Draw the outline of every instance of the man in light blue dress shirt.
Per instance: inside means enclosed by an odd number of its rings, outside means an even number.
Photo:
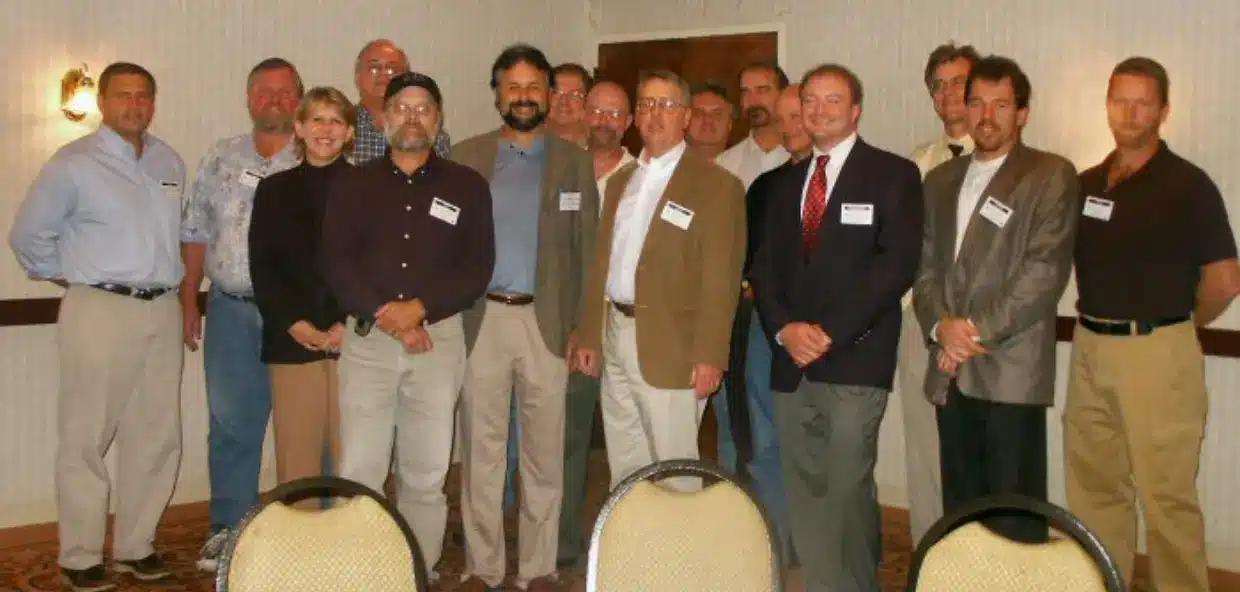
[[[197,567],[212,572],[230,534],[251,506],[257,503],[263,443],[271,410],[268,370],[261,360],[261,318],[254,301],[249,267],[248,232],[255,188],[263,177],[294,167],[298,162],[293,141],[293,118],[304,89],[294,65],[280,58],[268,58],[254,67],[247,79],[247,104],[253,124],[253,132],[221,140],[210,149],[197,170],[194,186],[185,207],[181,233],[187,270],[181,289],[186,345],[194,350],[202,336],[209,420],[208,445],[211,535],[203,549]],[[205,336],[196,297],[205,274],[211,285],[207,303]]]
[[[127,572],[146,582],[168,577],[168,569],[153,547],[156,527],[173,491],[181,453],[180,386],[182,363],[180,310],[175,292],[183,274],[178,238],[185,167],[177,152],[146,131],[154,115],[155,80],[149,72],[136,64],[116,63],[107,67],[99,78],[100,129],[61,148],[40,171],[18,213],[8,240],[18,260],[32,279],[51,281],[68,289],[61,303],[58,324],[60,367],[58,442],[55,467],[60,543],[59,562],[65,587],[77,591],[101,591],[115,588],[101,562],[111,493],[117,503],[112,549],[115,571]],[[114,492],[103,457],[113,441],[118,449]]]

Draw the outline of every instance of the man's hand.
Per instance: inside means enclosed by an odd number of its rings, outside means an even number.
[[[691,377],[691,383],[695,392],[695,396],[699,399],[707,398],[719,389],[723,373],[723,370],[707,364],[698,363],[694,364]]]
[[[421,326],[417,326],[412,329],[399,333],[399,338],[408,354],[420,354],[428,352],[433,349],[433,342],[427,330]]]
[[[328,336],[324,333],[318,330],[309,321],[301,320],[293,324],[287,331],[294,340],[307,350],[318,351],[325,345]]]
[[[198,344],[202,337],[202,316],[198,304],[198,294],[196,289],[191,289],[183,283],[179,295],[182,307],[183,321],[183,341],[190,351],[198,350]]]
[[[779,331],[778,338],[798,367],[804,368],[820,357],[826,354],[833,342],[819,326],[801,322],[792,322]]]
[[[382,306],[375,314],[375,321],[377,326],[386,333],[395,336],[402,334],[416,327],[420,326],[425,319],[425,308],[419,299],[407,301],[393,301]]]
[[[575,352],[575,365],[578,371],[589,376],[599,378],[601,369],[600,358],[597,351],[585,348],[578,348]]]
[[[960,363],[951,358],[945,351],[941,350],[937,354],[937,366],[940,371],[950,376],[955,377],[959,368]]]
[[[980,344],[980,336],[972,322],[965,318],[955,317],[950,317],[942,320],[937,324],[936,333],[937,341],[943,352],[958,364],[963,362],[975,355],[984,355],[989,353],[987,349]]]
[[[335,323],[327,332],[327,338],[325,343],[323,349],[330,352],[338,352],[343,342],[345,331],[345,326],[341,323]]]

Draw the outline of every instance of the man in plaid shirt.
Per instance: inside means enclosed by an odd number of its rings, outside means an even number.
[[[387,148],[387,140],[383,130],[384,125],[383,116],[384,94],[390,78],[410,70],[408,59],[404,51],[388,39],[377,39],[366,44],[358,54],[355,64],[355,82],[361,98],[359,105],[354,145],[351,160],[355,165],[383,156]],[[436,156],[447,157],[450,149],[450,137],[442,127],[435,140]]]

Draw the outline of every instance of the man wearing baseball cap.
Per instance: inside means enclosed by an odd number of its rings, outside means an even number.
[[[396,444],[397,506],[410,525],[429,568],[440,559],[448,509],[443,489],[453,443],[454,413],[465,370],[466,355],[461,313],[484,295],[495,261],[490,187],[483,177],[468,167],[437,157],[432,149],[443,120],[443,100],[438,85],[427,75],[410,72],[393,77],[384,93],[384,133],[390,148],[386,157],[373,160],[341,174],[329,190],[324,225],[324,265],[328,282],[349,318],[340,356],[341,476],[381,491]]]

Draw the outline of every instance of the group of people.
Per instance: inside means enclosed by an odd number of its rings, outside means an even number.
[[[944,133],[905,159],[859,137],[864,88],[855,73],[840,64],[817,65],[793,84],[773,62],[748,65],[737,74],[738,105],[717,84],[692,87],[673,71],[649,70],[631,90],[519,43],[503,50],[488,73],[500,122],[496,129],[452,145],[444,129],[445,99],[433,78],[413,71],[403,50],[382,38],[362,47],[355,64],[358,104],[330,86],[306,90],[293,64],[275,57],[256,64],[245,84],[253,131],[213,145],[187,188],[185,166],[174,150],[146,131],[154,114],[156,79],[136,63],[113,63],[99,76],[100,129],[58,150],[36,178],[11,230],[10,244],[30,276],[67,286],[58,324],[61,368],[57,493],[63,580],[76,591],[112,589],[102,550],[111,484],[102,455],[116,441],[114,569],[148,581],[170,573],[153,545],[156,526],[175,485],[181,447],[179,387],[185,347],[203,346],[208,405],[211,532],[198,566],[209,571],[258,495],[263,438],[272,419],[279,482],[329,472],[379,490],[392,472],[397,503],[430,567],[439,561],[448,513],[444,491],[459,416],[466,561],[460,590],[485,591],[505,581],[505,490],[518,490],[518,588],[555,590],[559,573],[585,557],[585,475],[595,408],[601,408],[612,486],[652,461],[698,457],[698,427],[710,396],[719,414],[719,462],[749,479],[775,525],[783,558],[803,565],[808,590],[879,590],[880,518],[874,477],[879,427],[897,376],[902,391],[913,540],[945,512],[993,492],[1047,498],[1046,415],[1054,400],[1056,308],[1075,261],[1080,299],[1065,422],[1069,507],[1097,532],[1130,578],[1136,543],[1135,499],[1145,514],[1154,581],[1161,590],[1207,590],[1203,524],[1195,482],[1206,410],[1203,361],[1194,328],[1211,322],[1240,291],[1240,267],[1221,195],[1205,173],[1169,150],[1158,131],[1169,110],[1167,72],[1148,57],[1121,61],[1106,83],[1106,114],[1117,145],[1104,162],[1080,174],[1067,159],[1022,143],[1032,86],[1016,61],[949,44],[933,50],[923,78]],[[1047,540],[1047,525],[1030,516],[989,518],[996,531],[1025,542]],[[734,405],[746,406],[753,451],[738,451]],[[732,121],[743,113],[749,137],[727,148]],[[621,141],[635,123],[644,148],[634,157]],[[211,280],[203,324],[198,297],[204,278]],[[689,490],[701,484],[679,477],[665,485]]]

